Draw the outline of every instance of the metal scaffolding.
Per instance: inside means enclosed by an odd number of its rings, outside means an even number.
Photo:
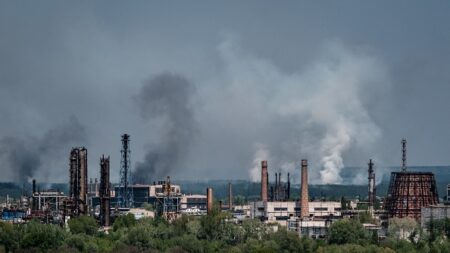
[[[385,205],[389,217],[399,217],[397,218],[411,217],[419,220],[421,213],[421,208],[433,205],[438,204],[438,194],[434,174],[430,172],[392,172],[388,193]]]
[[[133,194],[131,186],[130,188],[131,180],[130,157],[130,152],[129,145],[130,137],[127,133],[122,136],[121,164],[120,175],[120,183],[118,195],[118,202],[120,207],[127,208],[133,207]]]

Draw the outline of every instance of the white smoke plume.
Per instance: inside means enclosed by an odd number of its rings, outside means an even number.
[[[257,143],[254,145],[256,150],[255,152],[253,161],[251,169],[249,171],[249,175],[252,182],[257,182],[261,180],[261,161],[270,159],[269,151],[267,145],[265,145],[261,143]]]
[[[365,155],[359,160],[364,163],[372,153],[372,148],[381,135],[381,130],[372,118],[366,104],[376,103],[376,99],[389,88],[389,83],[384,65],[372,54],[360,49],[352,49],[338,42],[327,43],[322,53],[304,67],[292,73],[284,73],[271,62],[243,53],[235,39],[227,39],[219,48],[225,68],[225,83],[220,95],[227,98],[227,110],[233,112],[233,116],[240,125],[240,132],[253,138],[255,143],[265,143],[265,146],[256,146],[249,175],[254,182],[260,179],[260,161],[267,156],[266,150],[271,149],[270,167],[280,169],[285,172],[292,172],[292,165],[304,157],[309,160],[311,182],[316,183],[335,184],[344,183],[340,173],[344,165],[346,156],[350,151]],[[251,122],[255,125],[247,130],[243,122]]]

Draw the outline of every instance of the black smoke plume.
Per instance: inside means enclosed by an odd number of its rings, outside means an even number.
[[[10,180],[20,183],[24,183],[28,181],[32,178],[37,177],[43,180],[47,180],[51,174],[56,169],[62,169],[55,164],[62,164],[57,162],[53,163],[55,158],[66,160],[64,154],[69,154],[71,145],[78,144],[86,139],[85,129],[79,122],[76,117],[72,116],[66,123],[49,130],[42,137],[7,136],[0,139],[0,160],[1,166],[0,170],[3,175],[11,175]]]
[[[135,98],[137,104],[140,110],[141,116],[146,120],[161,120],[163,125],[162,130],[149,130],[152,131],[158,131],[157,133],[160,138],[160,143],[149,148],[143,161],[136,164],[133,179],[139,183],[147,183],[165,178],[173,171],[179,168],[182,161],[186,158],[190,144],[195,136],[198,128],[193,112],[192,99],[194,91],[194,85],[185,78],[177,74],[169,73],[162,73],[145,82],[140,92]]]

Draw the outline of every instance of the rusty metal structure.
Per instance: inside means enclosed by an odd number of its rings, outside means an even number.
[[[156,198],[155,206],[156,208],[156,215],[162,217],[168,221],[172,221],[179,217],[180,213],[180,205],[181,193],[174,191],[173,187],[170,180],[168,175],[166,181],[159,181],[162,185],[162,194]]]
[[[287,177],[287,182],[285,183],[284,184],[281,180],[281,172],[277,173],[275,173],[275,184],[271,186],[270,187],[270,200],[273,201],[285,201],[289,200],[290,196],[290,175],[288,172]]]
[[[388,193],[385,204],[389,217],[396,217],[400,218],[407,217],[411,217],[416,219],[420,219],[421,212],[421,208],[438,204],[438,194],[434,174],[430,172],[392,172],[390,182]]]
[[[261,200],[265,202],[267,202],[268,198],[268,171],[267,166],[268,168],[267,161],[265,160],[261,162]]]
[[[105,158],[103,155],[100,160],[100,189],[99,193],[100,197],[100,219],[101,225],[106,227],[110,225],[110,161],[109,157]]]
[[[431,205],[435,205],[439,203],[438,194],[435,178],[433,173],[429,172],[414,172],[406,171],[406,140],[402,139],[402,166],[400,172],[392,172],[387,196],[385,206],[389,218],[396,217],[400,218],[407,217],[418,219],[420,219],[422,207],[427,207]]]
[[[376,188],[375,179],[374,164],[372,160],[373,159],[370,159],[368,165],[368,208],[370,213],[373,214],[375,204],[376,196]]]
[[[133,194],[131,186],[130,188],[131,183],[130,154],[131,152],[129,147],[130,137],[128,134],[123,134],[121,139],[122,143],[121,156],[120,181],[118,196],[117,194],[119,206],[123,208],[128,208],[133,207]]]
[[[301,160],[301,185],[300,202],[301,212],[300,216],[301,218],[305,218],[309,216],[309,204],[308,183],[308,164],[306,159],[302,159],[304,160]]]
[[[213,189],[210,187],[208,187],[207,190],[207,213],[209,216],[212,212],[213,208]]]
[[[87,149],[83,147],[79,147],[77,148],[72,148],[70,155],[70,175],[69,196],[72,200],[71,211],[71,216],[77,216],[88,213],[88,204],[87,200],[88,186],[88,176],[87,153]]]

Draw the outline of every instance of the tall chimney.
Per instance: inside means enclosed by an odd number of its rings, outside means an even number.
[[[376,193],[375,192],[375,179],[374,164],[372,161],[372,159],[370,159],[368,165],[369,166],[368,171],[368,200],[369,212],[373,215],[375,200]]]
[[[100,196],[100,218],[102,226],[108,227],[110,224],[110,161],[109,157],[105,158],[103,154],[100,160],[100,190],[99,194]],[[97,178],[96,180],[96,185],[97,183]]]
[[[33,193],[32,191],[33,195],[36,191],[36,181],[34,178],[32,181],[32,189]]]
[[[229,182],[228,187],[228,204],[229,210],[232,210],[233,203],[232,199],[233,201],[232,190],[232,186],[231,182]]]
[[[308,160],[304,159],[301,162],[301,203],[300,201],[301,209],[301,213],[300,218],[304,218],[309,216],[309,206],[308,201],[309,203],[308,190],[308,183],[307,166],[307,161]]]
[[[275,194],[274,201],[278,201],[278,175],[279,174],[275,173],[275,185],[274,190]]]
[[[261,163],[262,170],[261,171],[261,200],[265,202],[267,202],[268,194],[268,178],[267,161],[265,160],[264,159]]]
[[[290,173],[288,173],[287,176],[287,191],[286,189],[287,193],[286,193],[287,195],[287,200],[291,199],[290,198]]]
[[[207,213],[208,215],[212,213],[213,205],[213,191],[211,187],[208,187],[207,190]]]

